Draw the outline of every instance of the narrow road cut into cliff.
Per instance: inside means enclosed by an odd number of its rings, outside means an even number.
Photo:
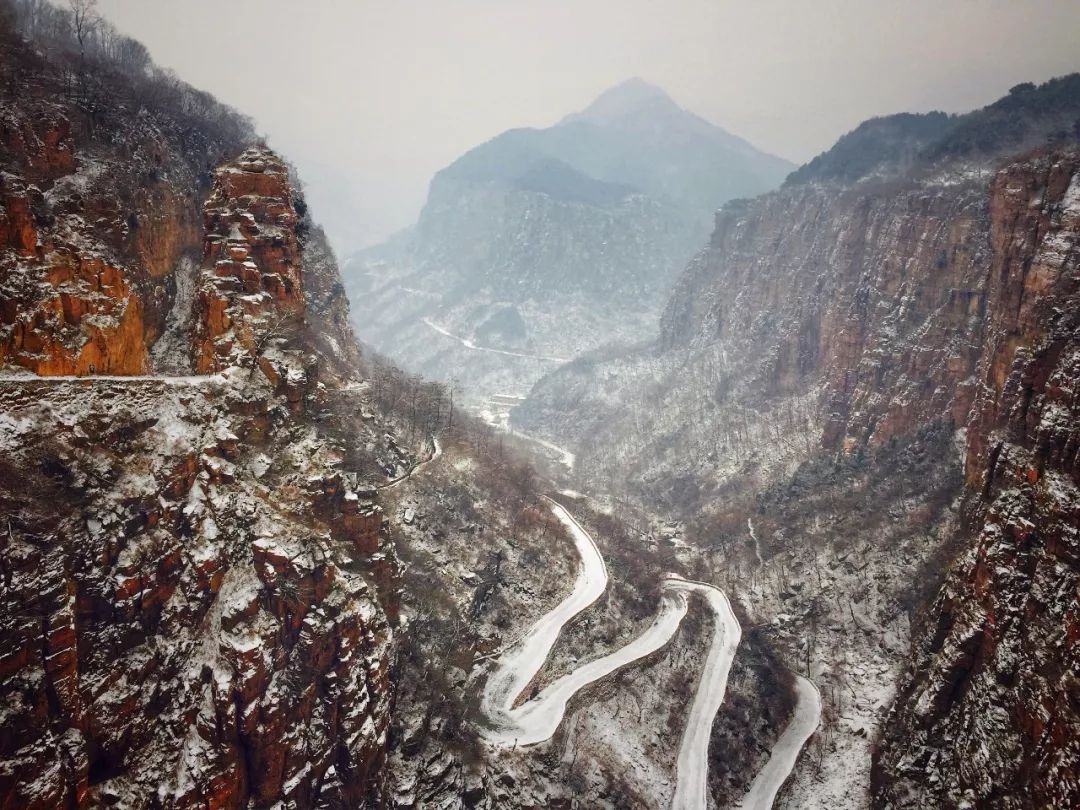
[[[31,373],[0,375],[0,384],[49,384],[53,385],[74,383],[101,384],[130,384],[152,382],[163,386],[174,385],[204,385],[227,382],[227,373],[200,375],[170,376],[150,375],[39,375]]]

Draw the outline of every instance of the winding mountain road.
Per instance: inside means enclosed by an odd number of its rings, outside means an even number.
[[[537,739],[537,726],[535,718],[530,722],[522,722],[520,708],[514,708],[518,698],[539,672],[566,623],[597,600],[606,589],[608,580],[606,565],[593,539],[563,506],[549,499],[552,511],[568,530],[575,544],[580,560],[573,589],[558,605],[539,619],[519,641],[505,650],[487,681],[481,700],[481,709],[493,724],[493,729],[483,729],[482,733],[492,743],[504,745],[528,744],[523,738],[536,742],[549,738],[554,731]],[[562,719],[561,713],[555,722],[555,728]]]
[[[795,676],[795,682],[797,702],[794,714],[772,751],[769,760],[758,774],[740,805],[740,810],[770,810],[778,792],[791,773],[805,743],[816,730],[820,722],[821,708],[820,693],[812,682],[801,676]]]
[[[503,747],[527,746],[550,740],[563,720],[569,700],[583,688],[659,650],[671,640],[687,612],[690,593],[700,593],[716,616],[709,652],[701,676],[679,752],[675,793],[672,807],[682,810],[704,810],[706,806],[709,738],[714,717],[722,703],[734,654],[742,632],[724,593],[713,586],[669,574],[662,579],[660,603],[653,621],[645,631],[621,648],[583,664],[525,700],[520,700],[543,666],[566,623],[595,602],[607,588],[607,569],[595,541],[562,505],[549,498],[553,513],[568,529],[581,558],[573,590],[557,606],[539,619],[519,641],[507,648],[499,658],[481,697],[481,709],[491,724],[480,733],[491,744]]]
[[[714,718],[723,702],[731,666],[741,635],[741,628],[724,593],[714,586],[699,582],[680,580],[682,587],[698,592],[707,602],[714,613],[713,636],[683,737],[677,763],[677,780],[671,810],[704,810],[707,806],[708,747]]]
[[[741,628],[725,594],[715,586],[669,574],[662,580],[660,603],[652,623],[641,634],[621,648],[583,664],[531,696],[525,696],[547,660],[565,624],[598,600],[609,583],[606,565],[595,541],[565,507],[548,497],[553,514],[568,529],[581,559],[572,591],[557,606],[541,617],[520,639],[502,651],[481,695],[481,709],[490,725],[481,729],[481,735],[492,745],[509,748],[533,745],[551,739],[564,718],[568,703],[581,689],[659,650],[671,640],[688,610],[689,595],[699,593],[714,614],[713,633],[678,752],[676,783],[670,810],[707,810],[708,747],[713,723],[725,697],[732,662],[741,637]],[[820,718],[820,698],[812,682],[797,676],[797,704],[795,713],[740,806],[744,810],[768,810],[791,772],[806,740],[814,733]]]

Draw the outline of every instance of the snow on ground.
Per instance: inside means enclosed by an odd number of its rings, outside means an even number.
[[[596,601],[607,587],[607,571],[595,542],[565,508],[552,500],[552,511],[569,531],[582,558],[573,590],[560,604],[539,619],[525,635],[502,654],[486,684],[480,708],[494,726],[482,730],[483,737],[496,746],[516,748],[550,740],[564,719],[569,701],[582,689],[657,651],[669,643],[688,611],[688,596],[693,593],[701,595],[714,613],[713,635],[680,744],[672,810],[705,810],[708,805],[708,750],[713,721],[724,700],[730,669],[742,631],[724,593],[714,586],[668,574],[661,585],[661,601],[651,624],[637,637],[616,650],[582,664],[519,703],[522,696],[537,677],[566,623]],[[761,778],[772,796],[783,782],[804,742],[816,725],[816,710],[808,732],[806,713],[798,714],[785,734],[774,766]],[[606,740],[615,732],[609,730],[603,734]]]
[[[608,579],[606,567],[594,540],[586,533],[563,506],[551,501],[552,512],[570,533],[581,560],[572,591],[553,609],[541,617],[518,642],[503,653],[494,672],[488,677],[482,699],[482,710],[500,726],[489,737],[492,741],[515,746],[519,737],[529,738],[528,728],[514,712],[514,704],[545,663],[565,623],[599,599],[606,588]],[[551,736],[552,732],[528,742],[538,742]]]
[[[577,458],[574,453],[547,440],[515,429],[510,426],[509,411],[494,412],[489,408],[479,410],[478,415],[482,421],[495,428],[553,453],[556,460],[565,467],[568,472],[572,472]]]
[[[185,256],[179,260],[175,274],[176,292],[173,305],[167,317],[166,326],[161,336],[154,344],[150,353],[154,370],[160,373],[181,374],[192,370],[192,322],[198,270],[195,262]]]

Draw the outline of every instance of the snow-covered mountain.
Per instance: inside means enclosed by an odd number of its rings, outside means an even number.
[[[354,303],[355,325],[362,340],[433,378],[460,377],[476,402],[491,393],[522,393],[552,363],[614,340],[635,340],[652,333],[662,300],[678,271],[706,239],[715,209],[731,198],[754,195],[778,185],[793,167],[682,108],[658,88],[635,78],[607,91],[586,108],[545,129],[511,129],[465,154],[433,177],[426,205],[414,229],[390,243],[352,258],[346,265],[346,281]],[[513,353],[476,357],[484,348]]]
[[[696,525],[698,542],[740,585],[750,611],[817,683],[833,721],[787,797],[784,807],[1076,807],[1080,798],[1074,774],[1080,735],[1077,517],[1080,432],[1080,128],[1080,73],[1033,85],[1018,85],[996,103],[964,115],[898,115],[866,122],[797,172],[778,191],[723,206],[708,246],[690,263],[674,287],[656,341],[633,350],[593,353],[548,374],[512,413],[513,427],[559,443],[576,455],[577,488],[602,487]]]
[[[256,139],[246,119],[145,60],[145,50],[101,22],[83,60],[72,12],[30,0],[0,0],[0,291],[0,700],[0,808],[448,808],[623,807],[669,803],[683,749],[693,756],[678,781],[732,798],[743,794],[786,725],[791,701],[767,643],[747,638],[733,661],[735,616],[727,609],[728,633],[708,632],[709,607],[687,602],[694,589],[722,599],[719,589],[663,576],[696,572],[612,515],[562,495],[522,457],[521,444],[464,415],[443,386],[419,380],[358,350],[336,261],[288,164]],[[584,689],[551,739],[508,751],[485,746],[476,707],[496,654],[555,607],[574,581],[583,527],[594,537],[603,595],[536,660],[545,683],[676,609],[680,619],[651,656],[630,645],[596,689]],[[721,692],[738,699],[738,710],[712,724]],[[689,745],[656,744],[683,727],[696,729]],[[706,691],[713,697],[691,713],[690,698]],[[611,717],[626,719],[613,746]],[[509,313],[491,328],[517,328]],[[713,673],[695,691],[696,672]]]

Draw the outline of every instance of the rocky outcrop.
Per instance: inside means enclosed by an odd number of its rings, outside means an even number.
[[[953,565],[945,586],[929,612],[885,734],[875,774],[877,797],[883,807],[926,807],[961,799],[975,806],[1012,808],[1077,806],[1080,795],[1075,769],[1080,753],[1080,542],[1077,532],[1080,498],[1080,402],[1075,388],[1080,377],[1080,156],[1073,152],[1038,156],[1006,166],[991,185],[993,263],[989,277],[986,351],[979,368],[980,385],[968,425],[966,523],[972,539]]]
[[[304,315],[304,299],[297,217],[286,167],[268,148],[250,148],[233,161],[216,170],[213,190],[205,205],[205,240],[202,277],[197,299],[198,341],[195,366],[202,373],[239,363],[241,355],[261,361],[269,340],[282,337],[291,326],[294,332]]]
[[[211,122],[212,106],[190,105],[186,120],[173,108],[149,106],[146,98],[171,98],[157,87],[152,95],[107,69],[82,76],[83,92],[110,98],[88,115],[85,100],[70,90],[71,75],[6,31],[0,31],[0,292],[0,364],[49,375],[142,374],[151,370],[151,348],[163,332],[177,293],[175,271],[181,258],[197,256],[203,248],[202,202],[208,191],[203,174],[227,153],[238,151],[237,132],[244,136],[242,119],[230,112]],[[218,133],[220,120],[235,120],[235,132]],[[168,93],[195,92],[171,82]]]
[[[338,300],[341,284],[319,234],[310,235],[284,164],[261,146],[220,168],[206,208],[205,283],[194,305],[203,330],[210,330],[215,311],[226,318],[209,355],[216,375],[107,381],[74,381],[9,381],[0,392],[5,421],[0,438],[6,460],[0,474],[0,501],[11,518],[5,540],[0,598],[11,621],[0,636],[4,723],[0,807],[168,806],[173,807],[367,806],[381,802],[378,778],[390,719],[390,644],[400,596],[399,567],[382,531],[383,517],[369,479],[383,476],[376,450],[344,453],[345,441],[374,449],[392,441],[392,428],[363,420],[343,378],[352,348],[328,360],[322,343],[353,342]],[[310,323],[304,321],[304,257],[313,258],[311,279],[323,311]],[[125,290],[136,306],[141,299],[105,269],[98,270],[103,285]],[[339,412],[332,429],[320,428],[311,413]],[[273,330],[273,317],[295,316],[290,330]],[[235,351],[217,352],[227,334]]]
[[[57,212],[38,187],[8,173],[1,178],[3,208],[0,217],[0,233],[4,281],[0,297],[0,364],[20,365],[41,374],[85,374],[89,373],[140,374],[149,369],[143,303],[134,291],[126,269],[74,243],[79,240],[69,232],[62,236],[47,225]]]

